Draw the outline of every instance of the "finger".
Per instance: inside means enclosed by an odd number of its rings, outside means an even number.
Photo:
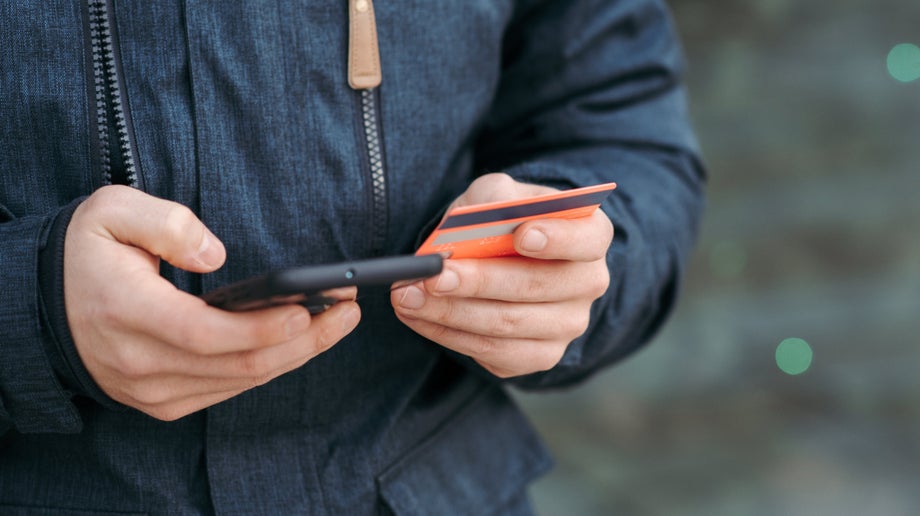
[[[110,370],[114,369],[131,381],[118,383],[121,387],[112,397],[135,407],[165,406],[187,398],[194,398],[221,392],[241,392],[266,383],[301,366],[319,354],[329,349],[355,328],[359,315],[356,303],[346,303],[354,306],[337,306],[320,316],[309,332],[297,338],[272,347],[215,356],[203,357],[162,345],[132,346],[142,352],[123,354],[120,362],[110,363]],[[156,350],[154,360],[140,356],[147,350]]]
[[[589,217],[574,219],[542,219],[525,222],[514,231],[513,240],[516,251],[522,255],[534,258],[554,260],[566,260],[587,262],[600,260],[604,258],[613,238],[614,228],[609,218],[602,211],[597,210]]]
[[[232,398],[244,392],[246,390],[232,390],[230,391],[213,393],[184,399],[175,403],[159,406],[150,407],[149,411],[145,411],[150,415],[158,419],[165,421],[173,421],[190,414],[194,413]]]
[[[306,335],[271,347],[210,357],[204,357],[192,355],[184,362],[168,360],[175,372],[158,374],[136,380],[125,391],[132,401],[142,405],[152,406],[165,405],[187,399],[223,392],[242,392],[267,383],[302,366],[318,355],[334,346],[349,330],[333,330],[331,325],[324,333],[317,335]]]
[[[315,346],[309,344],[307,338],[293,340],[268,349],[256,350],[250,353],[236,353],[214,357],[189,356],[186,362],[172,361],[165,357],[162,365],[166,370],[173,366],[176,372],[154,374],[125,383],[120,394],[122,402],[135,407],[144,406],[148,407],[163,406],[217,393],[242,392],[264,384],[301,366],[317,355]],[[331,347],[327,342],[324,349]]]
[[[177,346],[149,336],[134,336],[124,339],[123,344],[113,349],[98,360],[106,369],[105,376],[126,380],[117,383],[145,389],[144,385],[153,385],[162,377],[198,377],[204,379],[231,379],[235,381],[234,386],[249,387],[276,376],[275,372],[316,355],[330,345],[331,340],[324,334],[322,342],[316,342],[312,333],[308,331],[302,335],[276,344],[220,354],[199,354],[184,343]],[[179,388],[179,383],[173,382],[174,388]]]
[[[441,273],[437,276],[424,281],[425,290],[435,296],[469,297],[514,302],[552,302],[583,298],[597,299],[605,292],[609,283],[609,273],[604,262],[590,263],[562,261],[536,260],[527,258],[504,257],[495,259],[447,260]]]
[[[558,340],[568,342],[585,332],[588,326],[590,312],[586,303],[578,301],[563,303],[513,303],[467,298],[445,297],[428,297],[424,305],[418,309],[407,309],[401,305],[397,313],[407,318],[422,320],[461,331],[486,337],[509,339]]]
[[[457,207],[494,202],[515,200],[549,193],[558,192],[553,188],[540,185],[518,182],[505,173],[490,173],[479,177],[473,181],[464,193],[450,207]]]
[[[220,240],[212,234],[190,209],[178,203],[154,197],[129,187],[111,186],[99,190],[78,208],[96,216],[103,230],[120,242],[141,248],[182,269],[195,272],[207,272],[220,268],[226,257],[226,252]]]
[[[165,343],[202,355],[214,355],[265,347],[288,341],[308,331],[314,320],[303,306],[293,304],[246,312],[231,312],[208,306],[202,299],[176,289],[172,284],[158,276],[137,277],[135,291],[144,292],[144,296],[134,296],[133,291],[120,291],[116,293],[120,298],[109,304],[113,312],[109,317],[118,319],[121,324],[139,333],[149,335]],[[356,307],[356,305],[343,302],[344,307]],[[132,310],[124,310],[124,306],[131,306]]]
[[[504,378],[548,370],[554,367],[561,360],[566,348],[565,343],[523,339],[502,339],[473,334],[426,321],[407,319],[399,316],[404,323],[419,334],[453,351],[470,357],[495,375]]]
[[[213,355],[268,346],[286,341],[306,331],[313,321],[306,309],[298,305],[287,305],[249,312],[229,312],[208,306],[202,299],[177,289],[169,282],[157,276],[137,278],[136,292],[144,292],[143,296],[136,296],[130,291],[119,291],[116,295],[121,299],[108,305],[114,313],[110,317],[141,334],[148,335],[162,342],[202,355]]]
[[[163,421],[174,421],[181,418],[237,396],[247,389],[233,389],[228,391],[214,392],[187,397],[159,404],[127,404],[134,407],[150,416]]]
[[[360,320],[361,312],[357,303],[350,301],[338,303],[324,313],[314,317],[313,323],[306,333],[296,338],[271,347],[250,350],[209,358],[209,369],[223,371],[227,377],[235,376],[251,380],[251,387],[263,384],[283,374],[296,369],[315,357],[327,351],[355,329]]]
[[[179,411],[176,405],[191,407],[198,404],[187,402],[222,394],[243,392],[253,386],[239,378],[190,377],[185,375],[171,375],[166,374],[148,378],[126,385],[119,391],[111,394],[112,398],[126,405],[134,407],[149,414],[154,408],[166,411]],[[207,405],[197,406],[193,410],[203,408]]]

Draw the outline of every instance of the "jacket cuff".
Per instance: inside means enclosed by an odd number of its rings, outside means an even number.
[[[45,351],[52,336],[41,325],[41,304],[39,282],[39,252],[50,221],[50,217],[23,217],[0,224],[0,239],[3,243],[3,251],[0,255],[0,283],[5,294],[0,298],[0,396],[0,429],[13,425],[21,433],[77,433],[83,428],[77,409],[58,381]]]
[[[59,344],[63,338],[69,338],[69,330],[64,307],[63,288],[63,263],[64,241],[68,224],[79,202],[75,202],[64,207],[52,221],[49,226],[44,245],[39,252],[39,270],[38,274],[43,318],[43,322],[51,337],[43,340],[46,355],[55,373],[66,393],[71,395],[75,393],[78,383],[66,360]]]
[[[74,201],[59,212],[50,225],[45,245],[40,251],[39,278],[43,315],[43,319],[50,337],[44,341],[46,354],[55,374],[68,395],[81,395],[91,398],[107,408],[117,410],[125,407],[114,401],[99,388],[84,365],[75,346],[67,318],[64,294],[64,260],[65,240],[69,224],[76,209],[85,197]]]

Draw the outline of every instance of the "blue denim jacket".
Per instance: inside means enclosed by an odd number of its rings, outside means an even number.
[[[452,2],[377,0],[375,7],[383,84],[358,92],[347,85],[348,8],[346,0],[273,2],[22,0],[0,6],[0,501],[0,513],[140,513],[481,514],[517,511],[527,484],[549,466],[548,454],[505,392],[506,383],[415,334],[396,321],[385,290],[361,292],[363,321],[353,335],[303,367],[256,389],[175,422],[162,422],[117,404],[98,389],[79,361],[67,329],[61,294],[62,238],[75,203],[108,181],[120,181],[191,207],[227,246],[228,262],[217,272],[202,276],[164,267],[163,274],[182,290],[197,293],[273,268],[411,252],[424,227],[480,173],[502,170],[521,180],[565,188],[615,180],[620,187],[603,206],[617,230],[608,255],[612,287],[593,307],[590,330],[572,344],[556,369],[509,382],[530,390],[574,384],[645,343],[667,315],[694,237],[704,183],[680,85],[681,55],[666,9],[660,0],[468,0]],[[108,57],[112,70],[100,72],[93,65]]]

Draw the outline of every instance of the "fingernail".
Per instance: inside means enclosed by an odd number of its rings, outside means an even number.
[[[521,241],[521,248],[526,251],[531,252],[537,252],[541,251],[546,247],[548,240],[546,235],[542,231],[535,229],[530,229],[525,234]]]
[[[399,304],[403,308],[414,310],[422,308],[426,301],[425,295],[418,287],[410,286],[405,288],[405,291]]]
[[[349,333],[356,328],[360,320],[360,316],[361,314],[359,308],[349,308],[342,316],[342,328],[345,333]]]
[[[446,293],[454,290],[459,286],[460,280],[458,274],[454,271],[450,269],[444,269],[439,276],[434,290],[440,293]]]
[[[298,313],[288,318],[285,323],[285,331],[288,338],[293,338],[307,331],[311,323],[311,318],[307,313],[299,312]]]
[[[197,252],[197,260],[206,266],[211,268],[219,266],[221,264],[222,254],[219,246],[215,244],[216,238],[211,232],[206,229]]]

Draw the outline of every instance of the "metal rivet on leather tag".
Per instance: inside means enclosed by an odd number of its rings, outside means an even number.
[[[358,0],[355,4],[355,8],[358,12],[362,12],[362,13],[367,11],[369,6],[368,2],[365,0]]]

